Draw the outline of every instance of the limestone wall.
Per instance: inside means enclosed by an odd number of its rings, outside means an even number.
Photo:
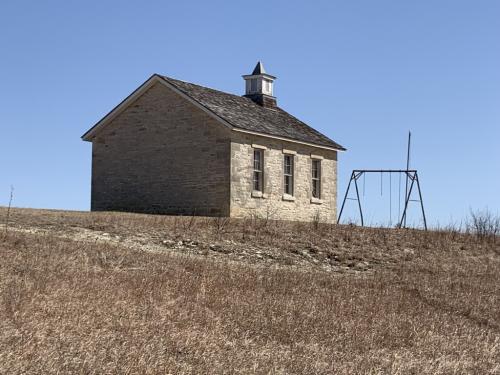
[[[231,216],[240,217],[256,216],[277,219],[303,221],[311,221],[318,217],[321,222],[336,222],[337,170],[337,152],[263,137],[234,132],[231,144],[231,197],[230,210]],[[264,193],[260,198],[258,193],[253,192],[253,147],[265,147],[264,154]],[[284,176],[283,171],[284,151],[294,153],[294,192],[293,197],[284,196]],[[322,174],[321,187],[321,199],[317,200],[312,198],[312,184],[311,169],[313,157],[322,158],[321,163]]]
[[[111,210],[175,214],[229,215],[229,180],[230,132],[196,106],[161,84],[157,83],[102,130],[93,141],[91,210]]]

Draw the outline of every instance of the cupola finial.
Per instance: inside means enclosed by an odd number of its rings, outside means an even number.
[[[257,75],[264,74],[266,73],[262,63],[263,62],[259,61],[258,62],[254,69],[252,73],[252,75]]]
[[[246,88],[244,96],[249,98],[258,104],[265,107],[276,107],[276,99],[273,95],[273,82],[277,78],[266,73],[261,61],[258,61],[251,75],[243,75],[243,77],[246,82]]]

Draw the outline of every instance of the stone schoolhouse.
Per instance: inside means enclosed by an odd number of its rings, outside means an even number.
[[[152,76],[81,137],[92,144],[91,211],[116,211],[215,216],[246,217],[250,216],[284,220],[335,222],[337,199],[337,153],[345,149],[337,143],[281,109],[273,95],[274,76],[267,74],[259,61],[252,74],[243,76],[246,86],[244,97],[235,95],[156,74]]]

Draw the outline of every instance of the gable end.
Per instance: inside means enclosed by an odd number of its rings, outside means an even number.
[[[211,111],[181,91],[173,85],[162,78],[161,76],[154,74],[114,108],[85,133],[81,137],[82,140],[91,142],[96,135],[105,127],[110,123],[121,113],[131,105],[156,83],[159,83],[173,91],[191,103],[228,128],[233,129],[233,126],[229,123],[215,114]]]

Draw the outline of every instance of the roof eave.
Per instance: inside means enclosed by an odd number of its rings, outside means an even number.
[[[271,75],[266,73],[261,73],[263,74],[257,74],[243,75],[241,76],[245,79],[255,78],[263,76],[263,77],[273,79],[271,80],[276,80],[277,77]]]
[[[342,146],[338,147],[322,145],[310,142],[302,141],[295,139],[284,137],[269,134],[238,128],[234,127],[232,131],[243,133],[260,136],[268,138],[280,140],[289,142],[294,143],[306,145],[311,147],[325,149],[334,151],[343,152],[347,150]]]
[[[202,110],[216,120],[228,128],[238,132],[256,135],[269,138],[281,140],[293,143],[302,144],[318,148],[344,152],[345,148],[339,145],[341,147],[327,146],[318,144],[280,136],[242,129],[232,124],[184,92],[164,77],[158,74],[154,74],[135,90],[107,114],[85,133],[81,137],[82,140],[91,142],[98,131],[108,124],[155,83],[159,82],[168,87]]]

